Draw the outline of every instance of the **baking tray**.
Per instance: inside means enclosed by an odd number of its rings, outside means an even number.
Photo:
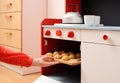
[[[60,63],[72,66],[80,65],[81,63],[80,59],[71,59],[67,61],[60,59],[55,59],[55,61],[58,61]]]

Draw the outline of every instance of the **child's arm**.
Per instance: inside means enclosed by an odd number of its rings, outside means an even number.
[[[4,47],[0,46],[0,61],[10,64],[21,66],[27,66],[25,67],[33,66],[37,66],[46,67],[58,64],[58,62],[54,61],[54,58],[52,57],[43,56],[39,58],[34,58],[34,59],[31,57],[30,57],[27,55],[21,52],[20,53],[12,51]]]
[[[34,58],[32,58],[27,55],[23,53],[20,53],[12,51],[4,47],[0,46],[0,61],[10,64],[21,66],[25,66],[28,67],[32,65],[33,59]]]

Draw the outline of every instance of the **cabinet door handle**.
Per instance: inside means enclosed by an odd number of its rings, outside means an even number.
[[[7,20],[11,20],[12,19],[12,15],[6,15],[5,17]]]
[[[9,15],[9,18],[12,18],[12,15]]]
[[[12,5],[13,5],[10,1],[7,5],[8,8],[12,7]]]
[[[9,3],[9,6],[12,6],[12,3]]]
[[[103,35],[103,40],[108,40],[109,36],[108,38],[108,35]]]
[[[12,37],[13,33],[11,32],[7,32],[5,33],[7,37]]]

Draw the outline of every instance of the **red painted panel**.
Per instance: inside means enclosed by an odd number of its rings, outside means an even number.
[[[66,14],[68,12],[72,12],[70,11],[75,12],[79,12],[81,15],[81,0],[66,0]]]
[[[43,20],[41,24],[41,44],[42,50],[41,48],[41,53],[44,54],[46,53],[45,48],[45,44],[44,46],[45,41],[43,35],[44,37],[43,29],[42,25],[54,25],[56,23],[62,23],[62,19],[57,19],[47,18]],[[46,48],[50,48],[52,47],[48,47]]]
[[[47,18],[43,20],[40,26],[41,26],[40,30],[41,28],[41,47],[42,47],[41,51],[41,55],[43,55],[49,51],[51,51],[55,50],[52,45],[54,45],[53,42],[48,39],[47,41],[50,43],[49,45],[45,46],[45,41],[44,34],[43,30],[44,30],[42,26],[43,25],[54,25],[56,23],[62,23],[62,19],[57,19]],[[51,71],[55,69],[55,68],[59,68],[58,69],[62,66],[58,65],[60,66],[56,65],[54,66],[56,67],[53,66],[45,68],[41,68],[41,73],[43,74],[47,74],[45,75],[52,73],[59,71],[60,70],[55,71]],[[51,48],[52,48],[52,49],[51,50]]]

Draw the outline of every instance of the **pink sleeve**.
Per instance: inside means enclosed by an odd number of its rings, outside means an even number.
[[[21,66],[25,66],[28,67],[32,65],[33,59],[34,58],[32,58],[27,55],[23,53],[21,53],[15,52],[5,48],[5,47],[0,46],[0,61],[10,64]]]

